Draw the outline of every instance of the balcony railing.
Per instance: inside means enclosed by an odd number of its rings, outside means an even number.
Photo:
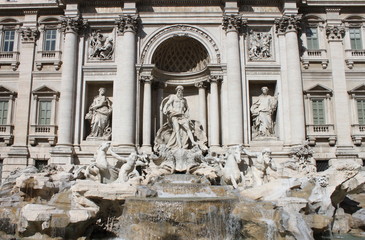
[[[331,124],[313,125],[315,124],[311,125],[308,125],[306,126],[307,130],[307,135],[310,142],[310,144],[315,145],[316,140],[319,139],[327,139],[330,145],[335,145],[336,141],[336,135],[334,130],[334,126],[335,125]]]
[[[365,124],[353,124],[352,127],[352,138],[354,142],[354,144],[359,146],[360,145],[362,144],[362,140],[365,139]]]
[[[29,140],[29,141],[31,145],[35,145],[40,141],[48,141],[50,145],[55,145],[57,137],[57,126],[53,125],[31,125],[30,129]]]
[[[354,65],[354,63],[359,62],[365,62],[365,50],[357,50],[347,49],[349,50],[345,50],[345,60],[347,64],[348,68],[352,69]]]
[[[40,70],[44,67],[42,66],[46,64],[50,65],[54,65],[55,69],[58,71],[62,63],[61,59],[62,55],[62,52],[60,51],[37,51],[36,62],[37,69]]]
[[[19,52],[14,52],[15,51],[11,52],[0,52],[0,65],[11,65],[13,70],[15,71],[18,67],[19,63]]]
[[[311,62],[316,63],[321,63],[323,69],[327,68],[328,64],[327,51],[324,49],[307,49],[303,54],[302,59],[303,67],[306,69],[308,69]]]
[[[13,136],[13,126],[11,125],[0,125],[0,140],[1,140],[6,143],[4,144],[10,145],[12,144]]]

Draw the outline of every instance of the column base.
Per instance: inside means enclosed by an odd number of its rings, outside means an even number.
[[[57,146],[50,151],[51,156],[49,164],[52,163],[52,164],[63,165],[67,165],[74,164],[75,152],[74,148],[71,146]]]
[[[153,152],[152,149],[151,145],[144,145],[138,150],[140,154],[141,152],[142,154],[142,152],[147,154],[151,154]]]
[[[136,146],[132,145],[118,145],[116,146],[112,146],[112,150],[116,153],[121,154],[129,154],[133,152],[136,152],[137,150]]]
[[[29,163],[28,164],[28,159],[30,155],[29,151],[27,146],[12,146],[9,152],[8,153],[8,157],[5,158],[3,164],[2,174],[2,178],[4,179],[10,175],[10,173],[18,168],[23,169],[27,167]]]

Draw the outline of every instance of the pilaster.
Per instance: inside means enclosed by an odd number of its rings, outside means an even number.
[[[120,149],[116,151],[125,151],[129,152],[135,150],[136,142],[136,93],[137,89],[136,72],[136,35],[138,28],[139,19],[137,15],[122,15],[116,21],[117,32],[118,32],[115,56],[116,56],[117,70],[117,78],[114,84],[114,92],[113,123],[117,122],[120,124],[113,124],[113,135],[112,137],[113,145]]]
[[[340,157],[352,156],[353,146],[351,135],[351,131],[350,114],[349,108],[350,104],[348,94],[346,90],[347,88],[345,70],[344,52],[343,43],[343,38],[345,35],[345,30],[343,26],[339,25],[328,25],[326,28],[326,32],[330,50],[331,61],[332,65],[332,79],[333,81],[334,103],[335,128],[337,136],[337,150],[336,154]]]
[[[290,114],[290,143],[285,139],[285,144],[294,145],[302,144],[305,139],[305,129],[304,112],[303,91],[300,62],[298,40],[298,34],[300,23],[300,16],[289,15],[285,15],[281,18],[275,20],[276,28],[276,32],[279,36],[284,34],[285,38],[285,44],[286,50],[285,52],[286,64],[285,68],[286,76],[287,89],[288,93],[282,93],[288,95],[290,100],[290,104],[283,104],[288,108],[286,114]],[[288,136],[287,132],[285,135]]]
[[[71,14],[73,15],[66,15],[62,20],[62,28],[64,32],[64,38],[63,57],[62,61],[63,61],[61,81],[61,90],[59,107],[58,118],[58,125],[59,129],[58,134],[58,142],[56,147],[51,150],[51,162],[59,164],[69,164],[73,163],[74,151],[73,146],[75,123],[75,106],[77,85],[76,87],[77,79],[78,51],[79,35],[87,26],[87,22],[78,15]]]
[[[153,77],[151,76],[140,76],[140,80],[143,84],[144,86],[143,103],[143,127],[142,131],[143,135],[142,140],[142,147],[145,153],[146,152],[150,152],[152,151],[151,144],[151,136],[152,130],[151,126],[152,120],[151,118],[152,114],[152,103],[151,105],[152,100],[151,87],[153,79]]]
[[[211,148],[219,147],[220,145],[220,134],[219,113],[219,99],[218,86],[223,79],[223,77],[219,75],[212,75],[209,77],[210,87],[210,106],[209,111],[210,115],[209,119],[210,125],[209,123],[210,129],[209,128],[210,138],[210,142],[209,144]]]
[[[223,18],[223,28],[226,32],[227,75],[228,93],[228,104],[227,108],[229,117],[229,135],[227,145],[234,145],[243,144],[243,116],[242,93],[241,70],[240,54],[239,41],[239,31],[247,24],[247,20],[243,19],[242,16],[233,14],[231,15],[225,15]]]
[[[206,87],[207,87],[205,82],[202,81],[200,82],[195,83],[195,87],[199,88],[198,89],[199,95],[199,120],[201,123],[205,132],[207,132],[207,104]]]

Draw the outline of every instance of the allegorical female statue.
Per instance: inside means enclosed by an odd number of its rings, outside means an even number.
[[[111,124],[112,103],[109,98],[105,96],[106,92],[106,88],[99,88],[99,95],[94,98],[93,103],[89,106],[89,111],[84,118],[91,121],[91,131],[86,140],[97,139],[106,140],[110,140],[111,136]]]
[[[276,110],[278,101],[277,100],[277,96],[273,97],[268,94],[268,87],[261,87],[262,93],[253,103],[250,110],[252,114],[253,120],[253,137],[270,137],[275,136],[274,127],[273,114]]]

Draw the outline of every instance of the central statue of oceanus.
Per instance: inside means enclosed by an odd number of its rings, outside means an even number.
[[[191,149],[195,146],[199,146],[200,149],[205,150],[207,149],[206,145],[207,139],[205,132],[203,130],[202,126],[199,122],[195,120],[191,120],[189,114],[189,109],[187,101],[183,96],[183,86],[176,86],[176,94],[172,94],[167,97],[163,100],[161,104],[160,109],[167,118],[167,122],[158,130],[154,148],[156,152],[160,151],[161,146],[164,146],[172,150],[177,149]]]

